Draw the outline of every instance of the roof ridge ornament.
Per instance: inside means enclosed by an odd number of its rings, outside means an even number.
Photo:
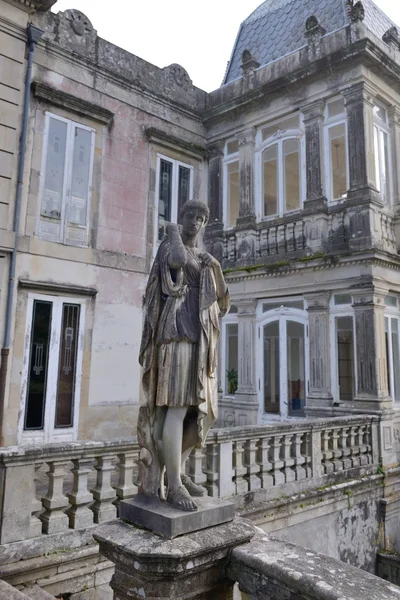
[[[255,72],[260,66],[260,64],[251,53],[248,49],[245,49],[242,54],[242,62],[241,67],[243,74],[243,90],[246,91],[254,88],[255,81]]]
[[[387,30],[382,37],[382,40],[392,48],[399,50],[400,50],[400,39],[399,32],[396,26],[393,26]]]

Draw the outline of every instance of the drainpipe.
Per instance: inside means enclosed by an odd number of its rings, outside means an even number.
[[[18,167],[17,186],[15,201],[15,206],[13,230],[15,233],[15,240],[10,263],[6,310],[4,342],[1,352],[0,379],[0,434],[1,436],[0,445],[4,446],[3,423],[6,385],[10,348],[11,329],[13,302],[14,298],[16,263],[18,249],[20,217],[25,159],[30,101],[30,94],[33,58],[36,45],[42,36],[44,32],[40,29],[29,23],[27,30],[28,44],[29,48],[24,100],[22,126]]]

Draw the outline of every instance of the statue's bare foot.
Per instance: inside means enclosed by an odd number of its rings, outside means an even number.
[[[168,489],[167,500],[172,506],[180,510],[184,511],[188,511],[192,512],[197,510],[197,506],[190,496],[187,490],[183,486],[179,486]]]
[[[182,483],[191,496],[197,497],[201,497],[205,494],[205,490],[203,487],[196,484],[186,475],[182,473],[181,477]]]

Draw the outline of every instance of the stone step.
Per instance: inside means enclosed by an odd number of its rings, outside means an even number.
[[[23,593],[29,598],[32,600],[54,600],[55,597],[50,594],[38,586],[37,585],[33,585],[23,589]]]

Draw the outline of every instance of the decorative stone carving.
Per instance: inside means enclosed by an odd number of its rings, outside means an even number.
[[[168,77],[170,81],[182,88],[186,89],[192,86],[192,81],[189,76],[187,72],[181,65],[174,63],[165,68],[164,70]]]
[[[248,49],[243,51],[242,58],[242,63],[241,67],[243,72],[243,92],[254,88],[255,78],[255,71],[260,67],[260,63],[254,58]]]
[[[306,27],[305,36],[308,42],[308,51],[309,61],[314,60],[320,56],[320,41],[322,36],[325,35],[326,31],[320,24],[318,20],[315,16],[310,16],[306,22]]]
[[[362,1],[360,0],[356,2],[355,0],[348,0],[348,4],[349,8],[350,16],[352,22],[363,21],[365,17],[365,10]]]
[[[396,27],[394,26],[393,26],[386,31],[382,37],[382,40],[386,43],[392,48],[397,49],[395,50],[400,50],[400,40],[399,33]]]
[[[71,27],[77,36],[81,37],[87,32],[92,32],[94,28],[91,22],[87,16],[83,13],[76,9],[71,9],[64,12],[65,18],[70,21]]]

